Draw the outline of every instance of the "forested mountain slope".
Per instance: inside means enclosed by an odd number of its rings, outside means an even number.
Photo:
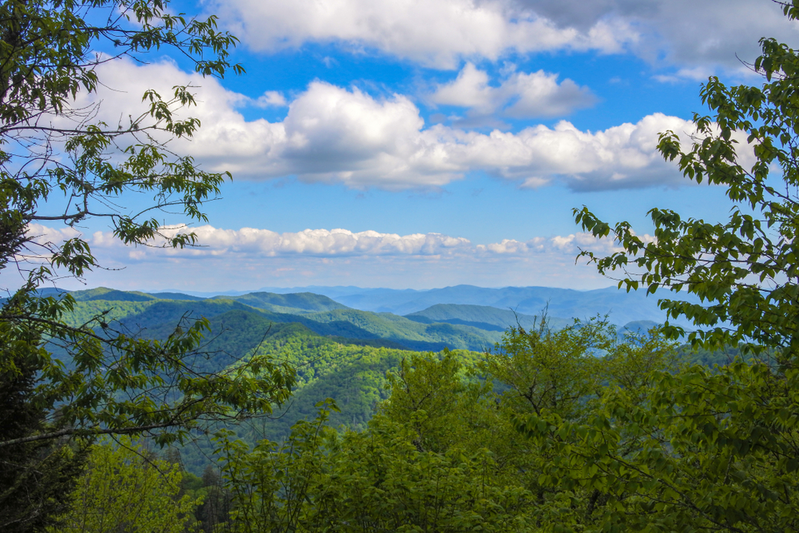
[[[229,297],[200,298],[176,293],[149,294],[100,288],[72,293],[76,303],[68,321],[75,325],[84,323],[97,314],[104,313],[106,322],[130,334],[153,339],[165,339],[181,321],[185,325],[201,318],[207,319],[209,328],[201,350],[185,362],[197,373],[217,373],[243,363],[255,355],[266,355],[278,363],[286,363],[297,373],[290,403],[278,408],[273,417],[235,428],[237,435],[250,443],[263,438],[279,440],[287,436],[293,423],[317,414],[317,403],[332,397],[341,410],[331,414],[330,423],[335,427],[363,428],[372,416],[376,405],[387,397],[386,374],[399,368],[402,361],[419,351],[439,352],[445,348],[456,350],[455,357],[468,364],[476,361],[501,338],[508,327],[519,325],[532,330],[541,323],[540,317],[483,305],[438,304],[404,317],[389,313],[377,313],[349,308],[327,297],[309,293],[289,294],[255,293]],[[213,445],[207,441],[184,450],[184,462],[193,471],[198,474],[208,463]],[[571,320],[548,316],[548,324],[557,330],[569,324]],[[655,323],[638,321],[627,324],[630,330],[639,330]]]
[[[296,314],[320,312],[349,308],[325,296],[307,292],[286,294],[279,294],[264,292],[256,292],[237,296],[216,296],[215,299],[229,299],[257,308],[280,313],[291,313]]]
[[[471,326],[480,329],[492,331],[506,331],[509,327],[520,326],[527,328],[533,328],[540,325],[542,319],[540,315],[536,316],[517,313],[511,310],[479,305],[438,304],[421,311],[405,315],[405,318],[421,323],[428,324],[439,322]],[[571,320],[547,317],[547,322],[551,327],[559,328],[571,323]]]
[[[439,304],[478,305],[513,311],[520,314],[539,315],[546,309],[549,316],[555,317],[587,319],[598,315],[607,316],[612,324],[623,325],[634,320],[650,320],[657,323],[665,322],[666,314],[658,308],[658,294],[648,295],[643,291],[623,292],[614,287],[585,291],[546,287],[519,287],[485,288],[468,285],[459,285],[440,289],[420,290],[368,289],[353,287],[315,287],[302,289],[325,295],[345,305],[358,309],[376,312],[388,312],[400,315],[406,315],[419,312]],[[698,302],[695,296],[689,294],[679,295],[670,294],[669,298],[680,297],[692,302]],[[292,292],[299,289],[268,289],[275,292]],[[684,321],[679,325],[689,325]]]
[[[375,313],[348,308],[326,297],[307,293],[284,295],[257,293],[234,297],[217,297],[205,299],[180,298],[178,294],[169,294],[169,299],[162,299],[157,295],[101,289],[73,292],[76,304],[66,320],[72,325],[84,324],[97,314],[105,314],[104,320],[131,334],[151,338],[165,337],[180,321],[192,321],[203,317],[213,321],[210,338],[222,334],[231,342],[235,342],[236,332],[246,329],[255,320],[265,332],[273,324],[299,323],[320,336],[348,339],[359,344],[373,344],[398,348],[439,351],[444,348],[482,350],[493,345],[502,336],[495,326],[489,329],[443,322],[422,323],[391,314]],[[215,319],[225,314],[224,320]]]

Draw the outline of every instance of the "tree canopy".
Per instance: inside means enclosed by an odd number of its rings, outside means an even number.
[[[700,304],[664,299],[660,303],[673,319],[683,315],[701,328],[690,335],[693,340],[713,346],[734,345],[745,340],[755,346],[779,347],[795,355],[799,349],[796,326],[799,322],[799,243],[796,238],[799,227],[799,163],[799,103],[796,98],[799,56],[792,47],[768,37],[761,40],[762,54],[750,67],[766,79],[762,86],[741,85],[729,87],[713,76],[701,89],[701,98],[713,115],[694,114],[697,133],[689,139],[682,139],[673,131],[661,133],[658,149],[666,160],[675,161],[683,175],[691,181],[724,187],[732,204],[729,218],[721,223],[683,217],[675,211],[655,208],[648,211],[655,228],[653,241],[647,243],[626,221],[611,225],[597,218],[587,208],[575,209],[576,221],[597,237],[613,236],[624,250],[604,258],[586,252],[602,274],[622,270],[620,285],[630,290],[641,287],[653,293],[660,288],[694,293],[704,301]],[[799,19],[799,2],[780,2],[788,19]]]
[[[20,423],[0,436],[0,456],[14,459],[15,478],[3,479],[0,496],[8,498],[35,463],[25,451],[38,442],[37,455],[58,454],[76,438],[90,439],[101,434],[148,434],[161,444],[184,438],[189,430],[222,419],[236,420],[267,412],[287,397],[292,372],[259,356],[233,370],[213,373],[196,372],[185,363],[186,354],[201,352],[208,322],[184,319],[166,339],[146,340],[119,327],[102,312],[78,325],[65,323],[64,314],[74,307],[74,299],[58,292],[45,298],[40,291],[64,276],[80,277],[103,265],[80,235],[56,243],[37,235],[37,223],[75,228],[94,219],[107,221],[117,239],[126,245],[189,246],[196,242],[195,234],[177,227],[166,233],[157,217],[167,210],[181,212],[186,220],[205,220],[203,202],[214,199],[230,173],[206,172],[190,158],[169,149],[171,139],[191,137],[200,125],[195,118],[177,118],[176,111],[194,104],[190,86],[175,86],[169,95],[151,90],[131,97],[132,110],[146,103],[145,113],[115,109],[125,119],[111,125],[98,119],[99,102],[85,105],[100,87],[114,84],[102,78],[102,65],[126,58],[144,63],[149,54],[168,47],[180,53],[204,76],[224,76],[227,72],[242,73],[242,66],[229,63],[229,51],[237,42],[234,36],[217,29],[215,17],[202,20],[174,12],[165,0],[9,0],[0,4],[0,264],[7,287],[0,309],[0,397],[9,403],[2,406],[4,413],[21,400],[26,407],[17,418]],[[152,199],[137,211],[124,204],[130,193],[143,193]],[[30,513],[40,515],[44,508],[33,508]]]
[[[665,298],[660,304],[672,317],[687,316],[699,329],[688,334],[694,345],[710,349],[729,345],[760,356],[711,369],[694,365],[677,373],[657,373],[643,401],[630,401],[623,389],[607,395],[601,410],[584,423],[565,423],[534,415],[520,422],[519,428],[538,442],[551,446],[557,454],[581,458],[553,468],[547,480],[554,486],[590,486],[610,502],[602,518],[603,530],[690,531],[787,531],[796,529],[799,420],[799,376],[796,366],[799,344],[799,286],[796,233],[799,228],[799,164],[799,107],[796,100],[799,53],[789,45],[763,37],[761,54],[750,67],[764,78],[762,86],[727,86],[714,76],[702,87],[701,96],[712,115],[695,115],[696,135],[687,140],[670,131],[660,135],[659,151],[691,181],[724,187],[731,204],[729,218],[721,223],[683,217],[673,211],[655,208],[649,212],[655,227],[654,240],[647,242],[626,222],[609,225],[584,208],[575,211],[577,222],[598,237],[613,236],[623,250],[603,258],[586,253],[602,273],[623,272],[618,286],[633,289],[687,291],[701,297],[699,305]],[[799,19],[799,1],[778,2],[789,20]],[[684,333],[678,328],[668,328],[672,337]]]

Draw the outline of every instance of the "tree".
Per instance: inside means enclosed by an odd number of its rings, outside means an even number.
[[[660,300],[670,317],[687,316],[701,329],[688,335],[695,345],[714,348],[741,344],[745,351],[776,356],[776,361],[755,358],[712,369],[695,366],[673,373],[655,373],[644,396],[631,397],[623,388],[609,391],[589,420],[575,424],[558,423],[533,414],[518,424],[524,433],[570,460],[555,464],[543,480],[552,486],[592,488],[608,495],[601,515],[596,518],[596,530],[697,531],[789,531],[799,529],[799,460],[799,375],[796,364],[799,353],[799,279],[797,270],[799,217],[799,147],[798,52],[788,45],[766,38],[760,40],[763,53],[751,67],[766,78],[762,86],[726,86],[713,77],[702,87],[701,96],[714,115],[693,117],[698,131],[685,150],[675,132],[662,133],[658,149],[667,160],[675,161],[687,179],[723,186],[732,204],[728,221],[714,224],[700,219],[685,219],[670,210],[651,209],[656,241],[644,242],[625,221],[611,227],[585,208],[575,211],[577,222],[598,237],[613,236],[624,250],[607,257],[588,256],[603,274],[622,269],[621,288],[686,290],[700,297],[702,304]],[[799,1],[778,2],[789,19],[799,20]],[[744,151],[752,152],[754,163],[745,165]],[[672,327],[668,333],[678,335],[682,330]]]
[[[150,457],[146,450],[124,438],[116,448],[110,444],[96,445],[92,449],[87,470],[78,482],[76,490],[71,494],[71,508],[58,526],[49,530],[69,533],[140,532],[181,533],[186,530],[193,513],[200,502],[188,495],[180,496],[182,474],[180,466]]]
[[[90,439],[100,435],[151,435],[159,445],[185,438],[190,430],[221,420],[237,420],[270,411],[272,405],[286,399],[293,378],[290,370],[258,356],[222,373],[203,373],[190,368],[190,355],[201,351],[207,321],[183,322],[166,339],[144,340],[121,330],[101,314],[75,328],[61,318],[75,303],[69,295],[42,297],[39,291],[65,275],[80,277],[101,266],[87,242],[79,236],[60,242],[45,242],[38,238],[32,225],[44,223],[73,227],[92,219],[108,220],[117,239],[128,245],[191,246],[196,236],[187,230],[164,231],[155,215],[167,209],[181,211],[186,219],[205,220],[202,203],[215,198],[228,174],[204,172],[192,159],[169,151],[170,139],[190,137],[201,124],[194,118],[177,119],[176,110],[194,104],[191,88],[177,85],[168,97],[149,89],[141,97],[149,109],[115,125],[96,120],[98,104],[81,108],[77,96],[95,94],[104,81],[100,78],[103,64],[126,58],[144,62],[147,53],[169,47],[191,61],[202,76],[221,76],[230,71],[243,73],[242,66],[229,64],[229,51],[237,42],[234,36],[217,30],[214,16],[202,21],[170,12],[167,0],[10,0],[0,3],[0,269],[16,268],[24,277],[20,287],[7,287],[0,314],[0,375],[18,391],[4,396],[5,402],[23,401],[31,416],[19,417],[20,425],[0,437],[0,457],[21,457],[13,472],[27,470],[25,449],[36,444],[40,454],[57,453],[63,440]],[[151,204],[137,213],[122,207],[128,193],[153,195]],[[34,514],[47,512],[44,507],[30,510]],[[19,487],[19,477],[9,485]]]
[[[84,462],[85,450],[75,449],[64,442],[37,441],[6,448],[0,456],[0,529],[9,532],[40,530],[52,523],[53,517],[62,514],[68,505],[67,495],[71,492],[75,478],[81,472]],[[19,439],[44,429],[46,412],[35,400],[36,366],[37,338],[21,339],[16,344],[0,345],[4,360],[14,359],[17,367],[13,370],[0,371],[0,440],[5,441]]]
[[[661,134],[658,149],[667,160],[675,162],[688,180],[723,186],[733,205],[727,222],[713,223],[698,219],[684,219],[674,211],[654,208],[648,212],[655,226],[655,242],[644,242],[625,221],[612,226],[598,219],[587,208],[575,209],[576,221],[598,238],[612,235],[624,250],[604,258],[585,252],[602,273],[624,270],[619,286],[629,290],[643,287],[652,293],[662,287],[675,291],[686,290],[702,298],[703,305],[665,299],[659,303],[673,318],[684,316],[703,329],[690,335],[691,340],[711,346],[736,345],[742,341],[783,349],[786,358],[799,355],[799,336],[795,335],[799,318],[799,246],[799,198],[796,188],[799,183],[799,102],[796,98],[799,55],[788,45],[766,38],[761,39],[762,54],[751,67],[767,81],[760,87],[743,85],[727,87],[714,76],[701,88],[701,99],[713,111],[713,116],[694,115],[697,132],[690,142],[690,149],[684,150],[678,135],[671,131]],[[789,20],[799,19],[799,1],[778,2]],[[744,167],[742,152],[753,152],[755,163]],[[632,266],[643,271],[639,276],[629,270]],[[745,145],[737,141],[745,135]]]

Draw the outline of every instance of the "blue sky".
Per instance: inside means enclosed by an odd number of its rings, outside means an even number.
[[[575,226],[571,209],[585,205],[609,221],[629,220],[641,235],[652,230],[645,213],[655,205],[710,219],[721,219],[730,209],[721,190],[689,184],[656,153],[657,132],[671,129],[687,137],[693,112],[704,112],[699,97],[700,84],[713,74],[732,84],[760,82],[743,64],[756,59],[759,37],[770,36],[796,44],[797,29],[770,0],[326,0],[222,0],[171,3],[172,11],[202,16],[217,13],[220,25],[242,39],[232,59],[244,65],[248,74],[219,80],[198,78],[180,58],[150,54],[147,65],[121,60],[103,67],[99,74],[108,88],[82,98],[101,102],[100,119],[134,112],[141,92],[150,87],[166,90],[179,82],[196,85],[198,106],[187,111],[204,125],[192,141],[171,144],[177,152],[192,154],[206,170],[230,170],[235,178],[223,187],[221,200],[207,205],[209,224],[194,224],[204,248],[180,251],[124,247],[110,239],[107,227],[98,222],[79,228],[106,267],[81,280],[61,280],[69,288],[104,285],[123,289],[213,291],[328,285],[425,289],[465,283],[491,287],[538,285],[589,289],[614,283],[574,260],[579,248],[609,253],[614,243],[593,241]],[[34,229],[49,238],[60,239],[71,233],[56,227]],[[133,209],[147,200],[126,196],[119,202]],[[184,222],[175,216],[163,218],[166,225]]]

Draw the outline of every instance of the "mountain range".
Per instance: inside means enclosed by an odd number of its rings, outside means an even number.
[[[475,305],[511,311],[519,314],[538,315],[545,311],[549,316],[568,319],[575,318],[583,320],[598,316],[606,316],[610,322],[621,326],[633,321],[649,321],[660,323],[666,322],[666,315],[657,305],[660,298],[678,299],[698,303],[696,296],[685,293],[677,294],[664,291],[648,296],[645,291],[626,292],[615,287],[583,291],[546,287],[520,287],[486,288],[469,285],[458,285],[444,288],[426,290],[371,288],[362,288],[351,286],[314,286],[298,288],[264,288],[257,291],[275,294],[312,293],[325,296],[343,305],[360,310],[404,316],[422,311],[439,304]],[[690,326],[687,321],[671,321],[677,325]],[[239,296],[247,293],[231,293],[227,296]],[[212,294],[192,293],[204,296],[215,296]]]
[[[537,287],[490,289],[468,286],[459,286],[427,291],[407,291],[345,287],[315,287],[299,292],[259,292],[216,295],[187,294],[177,291],[153,293],[102,288],[70,292],[75,301],[73,311],[64,318],[70,325],[81,326],[102,313],[104,322],[128,335],[165,339],[181,321],[207,318],[211,329],[201,352],[186,362],[199,372],[218,372],[256,355],[266,355],[276,361],[287,362],[297,373],[291,401],[276,419],[262,421],[257,431],[252,427],[239,429],[242,438],[250,441],[261,438],[280,439],[287,435],[294,421],[314,415],[316,403],[329,397],[334,399],[342,412],[332,415],[331,424],[360,428],[371,416],[376,405],[386,397],[385,377],[414,351],[438,352],[449,347],[464,361],[477,361],[501,339],[508,328],[516,325],[528,329],[540,326],[545,311],[548,326],[557,329],[573,324],[573,318],[585,319],[605,315],[623,330],[644,331],[664,320],[654,297],[608,289],[586,292]],[[198,451],[184,450],[184,459],[192,471],[201,472],[213,447],[205,441]],[[69,357],[55,349],[54,353],[69,367]],[[51,289],[41,295],[57,297],[65,292]]]

